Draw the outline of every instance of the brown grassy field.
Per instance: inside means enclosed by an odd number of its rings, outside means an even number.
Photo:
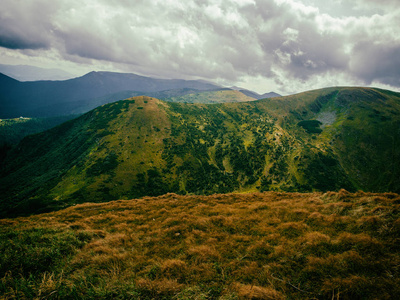
[[[400,293],[400,221],[399,216],[400,196],[394,193],[378,194],[358,192],[353,194],[343,190],[339,192],[317,193],[280,193],[274,192],[243,194],[220,194],[209,196],[184,196],[169,194],[159,197],[116,201],[100,204],[81,204],[61,211],[24,218],[0,220],[0,294],[3,299],[79,299],[83,298],[112,299],[395,299]]]

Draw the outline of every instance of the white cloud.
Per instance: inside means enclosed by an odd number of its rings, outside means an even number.
[[[254,86],[253,81],[260,85],[257,91],[262,92],[262,82],[269,87],[275,81],[277,91],[290,91],[303,87],[315,88],[336,84],[378,84],[400,87],[397,71],[400,67],[397,57],[400,47],[398,35],[399,22],[396,1],[384,0],[378,10],[372,0],[349,1],[279,0],[209,0],[167,1],[155,0],[139,1],[117,0],[86,1],[70,0],[25,0],[23,6],[20,1],[3,0],[0,16],[0,60],[3,64],[8,59],[16,62],[16,57],[26,58],[35,63],[45,62],[88,70],[106,68],[166,77],[192,78],[197,77],[233,83],[240,82]],[[361,10],[361,2],[367,9]]]

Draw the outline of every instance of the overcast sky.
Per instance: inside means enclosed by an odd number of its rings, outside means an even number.
[[[165,78],[204,79],[228,86],[237,85],[262,93],[272,91],[285,94],[330,86],[345,85],[375,86],[396,90],[400,90],[400,6],[397,0],[184,0],[0,0],[0,64],[25,64],[51,68],[59,68],[79,76],[93,70],[102,70],[134,73]]]

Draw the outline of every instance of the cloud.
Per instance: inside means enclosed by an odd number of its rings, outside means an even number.
[[[37,1],[27,1],[22,4],[20,1],[10,1],[6,0],[1,2],[0,19],[0,46],[3,47],[13,49],[38,49],[49,48],[51,44],[52,34],[52,25],[51,16],[57,8],[57,6],[48,1],[39,0]]]
[[[346,83],[381,83],[400,87],[398,72],[399,68],[398,10],[393,0],[383,0],[381,7],[377,8],[372,0],[360,0],[353,2],[346,0],[330,1],[328,10],[324,5],[329,1],[271,0],[190,0],[186,1],[170,0],[140,0],[136,1],[120,0],[89,0],[85,1],[71,0],[25,0],[23,6],[20,1],[2,0],[2,8],[0,12],[0,47],[35,55],[34,53],[57,53],[58,59],[92,66],[101,65],[112,66],[116,69],[166,77],[194,78],[199,77],[227,82],[250,82],[252,77],[260,83],[262,77],[270,84],[273,80],[281,91],[289,85],[298,87],[312,84],[329,85],[339,79]]]
[[[353,48],[352,55],[351,71],[358,77],[362,79],[366,84],[370,84],[375,81],[378,82],[393,86],[400,87],[400,42],[392,44],[373,43],[365,42],[364,41],[359,43]]]
[[[371,8],[375,9],[378,8],[381,10],[385,11],[389,10],[398,9],[398,4],[399,4],[397,0],[382,0],[378,1],[374,0],[358,0],[354,1],[350,0],[344,0],[342,1],[349,2],[354,2],[356,9],[360,9],[361,10],[367,8]]]

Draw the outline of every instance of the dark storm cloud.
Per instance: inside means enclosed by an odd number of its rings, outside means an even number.
[[[352,69],[356,76],[363,79],[365,83],[369,84],[375,81],[378,81],[390,85],[400,87],[400,42],[396,44],[386,44],[363,42],[359,42],[354,48],[352,54],[353,58]]]
[[[29,36],[27,36],[24,34],[14,34],[13,30],[8,30],[8,31],[3,28],[4,29],[0,29],[0,46],[5,48],[14,49],[37,49],[46,48],[50,45],[45,41],[40,41],[33,39]]]
[[[3,47],[13,49],[37,49],[50,47],[52,36],[52,26],[50,18],[57,6],[47,1],[40,1],[28,1],[2,1],[0,12],[0,46]]]
[[[129,1],[125,0],[97,1],[60,0],[56,1],[36,0],[17,1],[13,0],[3,0],[0,12],[0,47],[14,49],[53,49],[66,60],[84,63],[108,62],[126,66],[125,70],[138,70],[144,73],[185,77],[195,76],[232,81],[254,77],[274,78],[278,85],[294,84],[317,79],[319,84],[329,83],[329,76],[335,78],[344,77],[367,83],[379,82],[399,86],[399,44],[397,34],[399,25],[398,10],[393,4],[397,1],[384,0],[378,15],[365,16],[361,14],[353,16],[340,16],[345,7],[365,6],[372,7],[373,0],[358,0],[355,4],[346,0],[330,2],[330,12],[338,5],[347,4],[339,9],[336,14],[322,13],[315,3],[329,3],[325,1],[275,0],[226,0],[188,1],[168,0]]]

